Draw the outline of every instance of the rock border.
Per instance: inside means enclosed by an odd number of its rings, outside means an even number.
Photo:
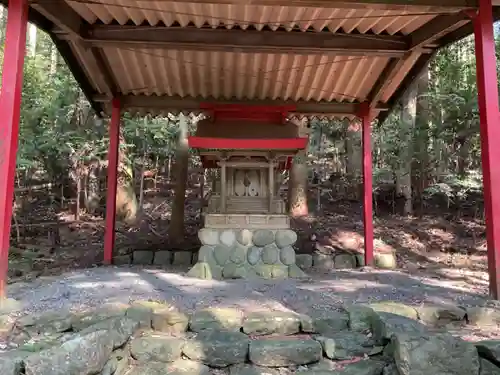
[[[181,374],[208,375],[212,368],[229,367],[230,375],[255,375],[273,372],[273,368],[287,367],[296,372],[329,372],[333,374],[394,375],[448,373],[480,375],[492,375],[500,373],[500,340],[482,341],[474,344],[451,336],[438,327],[451,323],[470,324],[470,317],[483,316],[482,320],[475,320],[476,324],[496,324],[500,316],[500,308],[486,307],[462,308],[458,306],[425,304],[418,307],[387,301],[364,305],[349,305],[338,311],[311,310],[307,315],[293,312],[262,311],[243,314],[240,310],[229,308],[204,308],[187,315],[168,304],[154,301],[136,301],[130,305],[109,305],[83,313],[55,312],[25,316],[14,320],[3,314],[3,332],[8,339],[9,350],[0,354],[0,375],[47,375],[67,373],[111,375],[139,374],[144,375]],[[434,361],[421,361],[427,356],[432,356]]]

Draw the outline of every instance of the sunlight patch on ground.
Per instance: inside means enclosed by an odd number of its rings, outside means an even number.
[[[189,286],[194,286],[200,288],[207,288],[220,287],[227,286],[228,282],[223,280],[206,280],[188,277],[177,273],[167,272],[162,270],[152,269],[145,269],[143,271],[171,284],[178,287]]]
[[[340,230],[331,235],[328,240],[332,246],[337,246],[343,248],[343,249],[358,250],[363,247],[364,240],[362,236],[356,232],[350,231]]]
[[[340,284],[339,280],[331,279],[325,280],[318,281],[312,284],[306,285],[302,285],[298,286],[298,290],[299,289],[317,292],[326,291],[330,291]],[[349,292],[354,292],[362,288],[369,288],[384,287],[388,285],[382,284],[380,282],[365,280],[356,280],[351,279],[347,285],[342,282],[342,290]]]
[[[138,278],[137,274],[135,278],[120,279],[105,281],[96,281],[78,282],[71,285],[75,288],[83,289],[104,288],[125,288],[123,289],[132,288],[139,288],[142,290],[150,291],[154,289],[152,285],[146,281]]]

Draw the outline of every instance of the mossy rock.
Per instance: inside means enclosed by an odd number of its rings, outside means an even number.
[[[216,246],[219,242],[219,233],[216,229],[208,228],[204,228],[198,231],[198,236],[200,240],[203,245]]]
[[[230,257],[231,262],[235,263],[236,264],[241,264],[247,261],[247,247],[237,243],[234,247]]]
[[[204,245],[202,246],[201,246],[198,252],[198,256],[197,258],[198,262],[213,262],[214,260],[214,246]]]
[[[236,235],[235,231],[231,229],[228,229],[221,232],[219,237],[220,243],[228,247],[232,247],[235,244],[236,240]]]
[[[281,279],[288,278],[289,276],[289,266],[283,265],[276,265],[276,264],[271,267],[273,267],[272,272],[272,277],[277,279]]]
[[[187,272],[187,276],[190,277],[202,279],[212,279],[212,277],[208,263],[204,262],[198,262]]]
[[[397,263],[396,256],[393,252],[389,252],[387,253],[375,253],[374,256],[374,262],[376,267],[383,269],[393,269],[397,268]]]
[[[265,246],[273,243],[275,239],[274,233],[270,230],[256,230],[254,233],[253,238],[253,242],[256,246],[263,247]]]
[[[356,260],[354,256],[352,254],[348,253],[343,253],[335,255],[334,260],[334,264],[336,269],[351,269],[356,267]]]
[[[246,246],[250,245],[252,243],[252,239],[253,235],[252,231],[251,231],[247,229],[243,229],[236,233],[236,239],[239,244]]]
[[[229,261],[232,252],[231,248],[224,245],[217,245],[214,249],[214,258],[218,265],[223,266]]]
[[[258,276],[259,276],[266,279],[272,279],[273,275],[273,267],[272,265],[264,264],[259,264],[254,267],[254,268]]]
[[[261,253],[262,249],[258,247],[254,246],[253,246],[249,248],[247,252],[247,260],[250,265],[255,265],[259,262],[261,257]]]
[[[303,270],[296,265],[294,264],[290,264],[292,265],[288,266],[288,276],[291,278],[307,278],[308,276]]]
[[[282,263],[286,265],[290,265],[295,264],[296,260],[295,250],[291,245],[281,248],[280,253],[280,259]]]
[[[297,233],[290,229],[286,229],[288,230],[278,230],[275,235],[275,239],[276,243],[279,248],[285,248],[285,247],[293,245],[297,240]]]
[[[268,245],[267,245],[263,248],[261,256],[263,263],[271,265],[278,263],[279,259],[280,251],[276,245],[274,244],[270,244]]]
[[[231,308],[206,308],[195,312],[191,317],[189,326],[192,331],[199,332],[206,330],[240,331],[241,327],[242,327],[243,315],[241,311]]]

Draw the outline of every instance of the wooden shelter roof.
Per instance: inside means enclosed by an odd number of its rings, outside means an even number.
[[[465,11],[477,7],[477,0],[199,0],[182,1],[152,0],[34,0],[30,2],[30,21],[49,33],[90,101],[98,113],[109,112],[111,96],[120,96],[125,109],[154,113],[183,111],[195,113],[201,112],[205,102],[295,106],[292,115],[354,117],[360,102],[369,101],[382,119],[439,48],[472,33],[472,25]],[[500,7],[494,6],[495,17],[500,15]]]

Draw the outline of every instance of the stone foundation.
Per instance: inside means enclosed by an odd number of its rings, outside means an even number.
[[[259,277],[268,279],[294,277],[305,277],[306,275],[296,264],[296,258],[293,246],[297,240],[297,234],[291,229],[229,229],[203,228],[198,233],[202,246],[198,253],[197,262],[189,272],[188,276],[206,279],[241,278]]]
[[[53,375],[57,374],[104,375],[207,375],[221,373],[232,375],[268,375],[291,374],[316,375],[416,375],[428,374],[479,375],[500,375],[500,340],[487,340],[471,343],[446,333],[446,326],[478,325],[479,321],[472,321],[466,317],[486,317],[483,324],[495,324],[500,314],[500,309],[483,307],[465,309],[457,306],[425,304],[414,306],[388,301],[362,305],[349,305],[337,310],[318,310],[312,307],[307,313],[302,314],[292,311],[258,311],[245,313],[238,309],[221,307],[207,308],[184,312],[167,303],[152,301],[136,301],[130,305],[113,304],[83,313],[58,311],[12,318],[2,315],[4,338],[0,355],[0,375]]]

